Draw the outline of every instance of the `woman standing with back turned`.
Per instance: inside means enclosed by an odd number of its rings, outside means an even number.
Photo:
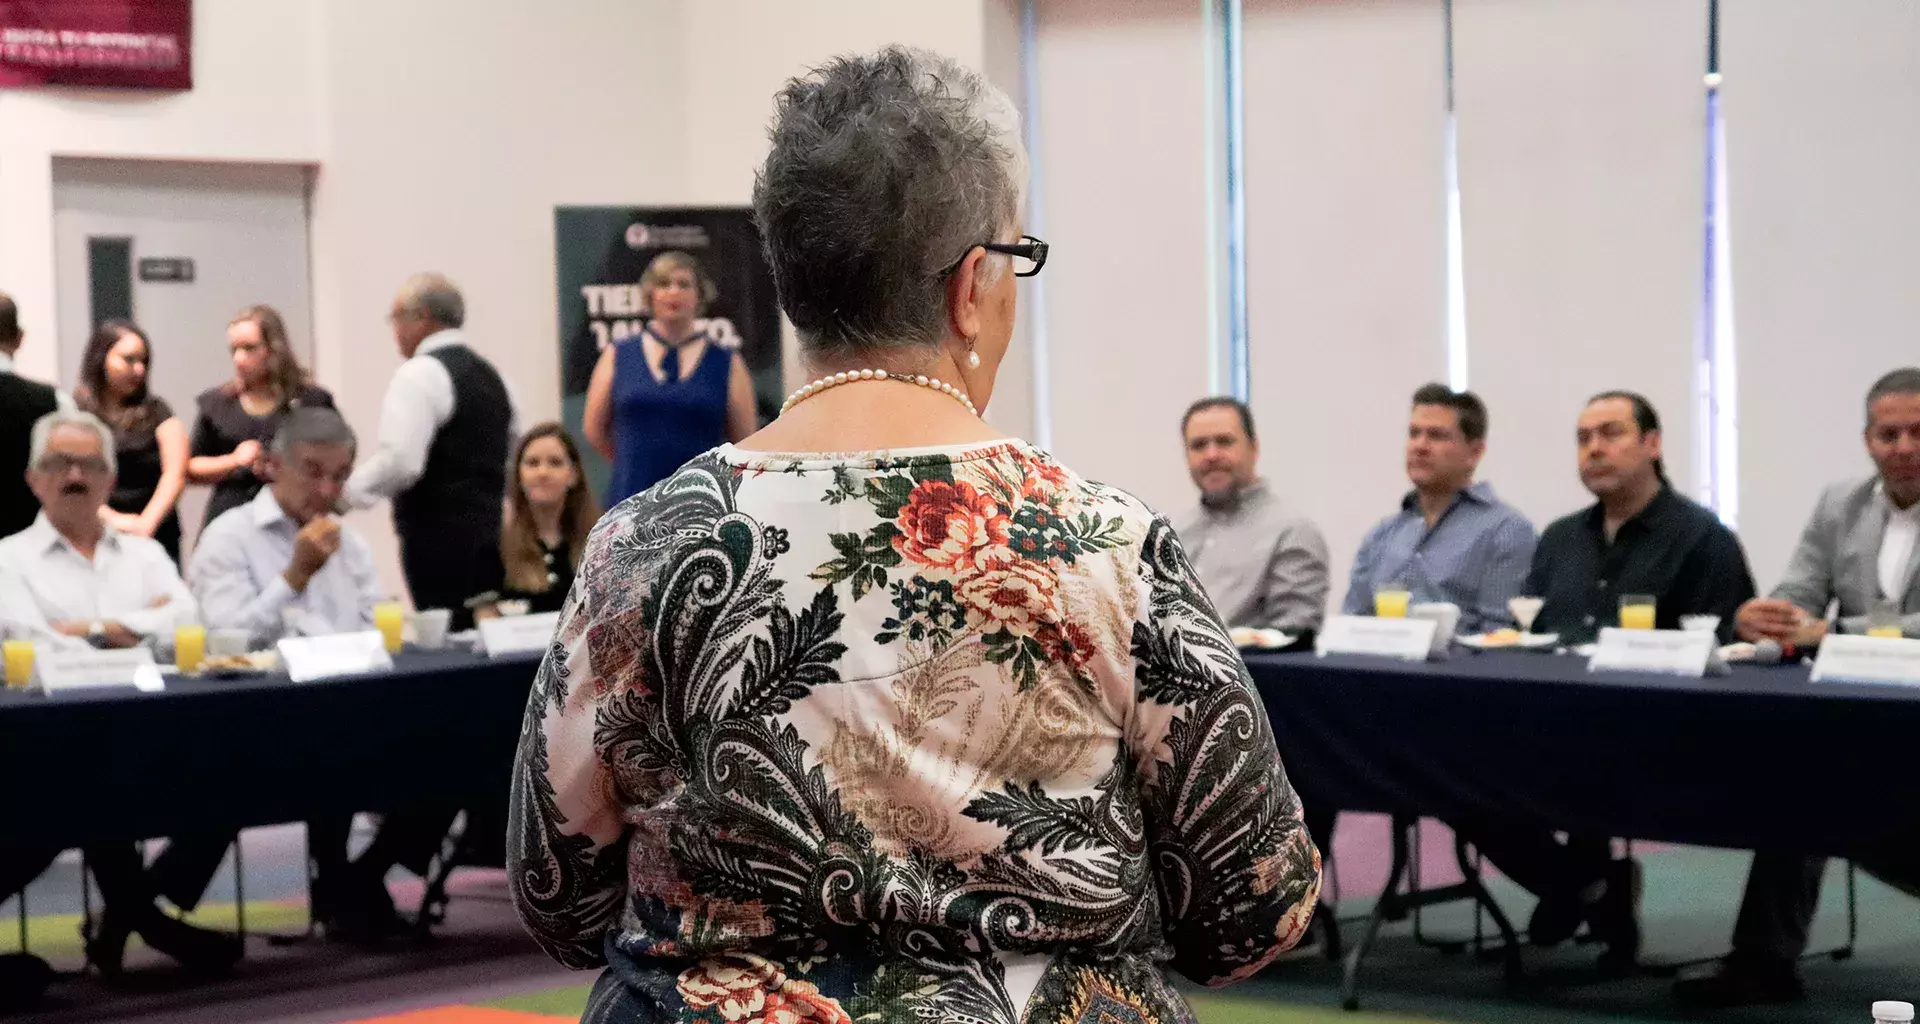
[[[595,529],[529,704],[516,770],[509,878],[523,921],[554,958],[578,968],[606,965],[583,1019],[594,1022],[738,1022],[1191,1020],[1163,965],[1208,985],[1246,979],[1299,939],[1317,897],[1318,863],[1253,685],[1166,520],[1126,493],[1092,483],[980,420],[1013,332],[1017,276],[1040,271],[1047,248],[1020,232],[1025,160],[1012,104],[974,73],[924,51],[896,49],[836,61],[784,87],[754,202],[782,301],[815,379],[765,431],[702,456],[607,515]]]

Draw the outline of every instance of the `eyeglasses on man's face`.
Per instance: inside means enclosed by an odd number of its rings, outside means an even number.
[[[100,476],[109,472],[109,467],[103,456],[77,456],[56,452],[48,452],[41,457],[35,465],[40,472],[57,476],[64,476],[76,470],[88,476]]]

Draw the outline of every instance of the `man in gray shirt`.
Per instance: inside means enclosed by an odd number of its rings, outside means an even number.
[[[1920,368],[1901,368],[1888,373],[1873,385],[1866,398],[1865,445],[1878,470],[1874,475],[1831,485],[1820,497],[1781,580],[1769,597],[1749,600],[1738,609],[1735,626],[1742,639],[1804,649],[1816,646],[1831,632],[1866,633],[1872,606],[1884,602],[1898,608],[1905,637],[1920,636],[1920,475]],[[1732,937],[1732,950],[1715,974],[1680,981],[1676,990],[1683,1005],[1702,1009],[1797,1001],[1805,996],[1797,965],[1808,943],[1808,932],[1818,901],[1826,859],[1777,850],[1756,851]],[[1862,865],[1886,881],[1911,893],[1920,888],[1920,857],[1891,862],[1881,859]]]
[[[1182,427],[1190,473],[1201,494],[1198,505],[1176,521],[1176,529],[1199,578],[1228,627],[1270,628],[1301,639],[1320,630],[1329,589],[1328,548],[1319,530],[1308,520],[1287,514],[1267,483],[1256,472],[1259,450],[1251,411],[1235,398],[1218,397],[1199,400],[1187,411]]]

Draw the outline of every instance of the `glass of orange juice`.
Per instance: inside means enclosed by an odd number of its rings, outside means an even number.
[[[405,619],[405,607],[400,601],[388,600],[374,605],[374,619],[376,627],[382,636],[385,647],[390,654],[399,653],[404,645],[403,634]]]
[[[1374,590],[1375,616],[1382,618],[1407,618],[1411,595],[1409,587],[1404,583],[1395,581],[1377,585]]]
[[[5,684],[8,689],[23,689],[30,685],[34,668],[35,652],[33,641],[26,639],[7,639],[3,644]]]
[[[1620,597],[1620,624],[1622,628],[1637,630],[1651,630],[1655,628],[1656,612],[1656,599],[1653,595],[1631,594]]]
[[[207,635],[205,627],[197,624],[177,626],[174,637],[175,664],[180,673],[191,673],[199,670],[204,661]]]
[[[1901,608],[1899,604],[1893,601],[1883,600],[1876,602],[1870,607],[1868,617],[1868,635],[1873,637],[1890,638],[1901,638],[1903,634]]]

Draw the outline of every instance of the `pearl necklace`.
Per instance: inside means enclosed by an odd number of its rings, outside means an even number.
[[[894,380],[913,384],[946,394],[960,402],[975,416],[979,415],[975,405],[962,389],[928,376],[892,373],[883,369],[863,369],[832,374],[817,379],[795,391],[786,400],[781,409],[781,416],[802,401],[826,390],[851,382],[875,380]]]

